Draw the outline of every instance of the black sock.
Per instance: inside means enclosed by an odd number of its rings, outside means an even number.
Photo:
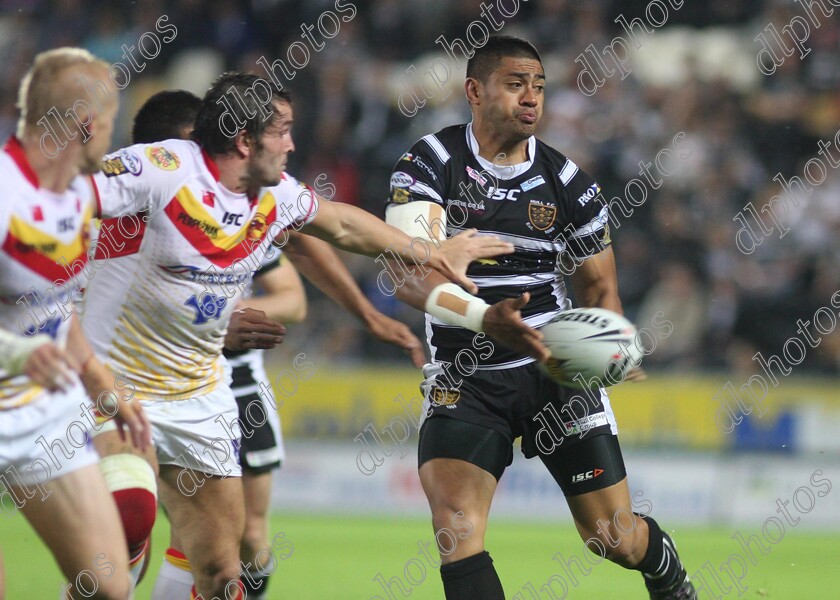
[[[269,578],[269,574],[263,574],[258,571],[250,572],[242,575],[241,580],[247,593],[245,597],[248,598],[264,598]]]
[[[498,576],[493,566],[493,562],[488,552],[484,551],[476,555],[450,563],[441,565],[440,572],[447,600],[504,600],[504,592]]]
[[[667,590],[682,580],[685,574],[683,566],[677,554],[676,549],[671,539],[664,534],[654,519],[648,516],[637,515],[648,523],[649,533],[648,548],[642,560],[634,569],[640,571],[643,575],[649,590]]]

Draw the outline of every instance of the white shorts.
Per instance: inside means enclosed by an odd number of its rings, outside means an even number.
[[[91,442],[89,432],[93,418],[90,411],[92,404],[80,382],[76,379],[71,389],[66,392],[46,393],[29,403],[22,406],[0,411],[0,482],[6,487],[39,485],[98,462],[98,456]],[[3,508],[8,508],[9,501],[3,493]]]
[[[242,471],[239,463],[240,435],[238,427],[229,425],[237,420],[238,408],[232,392],[227,385],[221,384],[217,389],[208,394],[185,400],[163,401],[140,401],[152,426],[152,436],[159,464],[180,466],[185,469],[222,477],[232,476],[240,478]]]

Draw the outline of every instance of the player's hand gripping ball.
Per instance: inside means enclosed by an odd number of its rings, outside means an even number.
[[[624,317],[610,310],[599,308],[575,308],[560,313],[540,329],[544,336],[543,343],[551,352],[551,357],[542,367],[546,373],[562,385],[574,388],[594,388],[615,385],[623,381],[629,371],[640,365],[644,353],[636,339],[636,327]]]

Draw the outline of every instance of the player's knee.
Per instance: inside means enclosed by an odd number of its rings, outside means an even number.
[[[99,465],[108,489],[112,494],[118,509],[130,552],[136,549],[141,548],[150,535],[156,518],[157,496],[157,489],[154,469],[141,457],[129,454],[115,454],[102,458]]]
[[[436,532],[444,529],[454,529],[458,530],[469,529],[470,534],[475,533],[483,534],[486,526],[487,515],[482,511],[466,507],[447,507],[433,510],[432,519],[434,528]]]
[[[226,561],[228,562],[212,562],[201,568],[205,578],[212,582],[212,586],[215,594],[224,599],[228,591],[235,590],[240,578],[240,566],[238,562]]]
[[[646,549],[641,541],[642,537],[636,530],[623,531],[603,521],[599,521],[600,526],[596,530],[581,531],[581,536],[588,550],[598,555],[626,568],[630,568],[637,564],[643,557]]]
[[[71,597],[88,600],[126,600],[131,597],[132,585],[129,577],[127,573],[122,576],[118,576],[115,572],[114,576],[107,578],[99,578],[93,590],[79,588],[71,592]]]

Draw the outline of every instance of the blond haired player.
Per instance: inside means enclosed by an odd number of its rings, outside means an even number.
[[[110,140],[118,104],[116,91],[110,83],[109,66],[82,49],[62,48],[39,54],[21,84],[19,98],[21,114],[17,132],[0,151],[0,178],[4,186],[4,199],[0,206],[0,298],[0,459],[3,511],[17,506],[49,548],[70,583],[65,590],[71,598],[127,599],[132,595],[125,544],[116,509],[97,466],[97,458],[86,433],[93,423],[91,397],[97,400],[95,409],[114,416],[120,427],[127,426],[136,445],[144,448],[149,443],[149,426],[138,403],[127,403],[125,389],[94,355],[73,315],[72,296],[84,282],[87,253],[86,234],[94,197],[88,180],[78,175],[96,171]]]

